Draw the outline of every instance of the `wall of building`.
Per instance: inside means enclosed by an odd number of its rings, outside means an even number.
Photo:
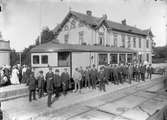
[[[10,51],[0,51],[0,66],[6,65],[10,65]]]
[[[5,41],[1,39],[3,38],[0,38],[0,66],[5,65],[10,65],[10,42],[9,41]]]

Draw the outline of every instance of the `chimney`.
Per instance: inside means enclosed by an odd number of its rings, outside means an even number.
[[[92,16],[92,11],[88,10],[86,12],[87,15]]]
[[[123,21],[122,19],[122,24],[124,25],[128,25],[126,23],[126,19],[124,19]]]

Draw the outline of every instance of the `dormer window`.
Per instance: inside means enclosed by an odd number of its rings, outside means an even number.
[[[70,29],[71,28],[72,29],[76,27],[76,22],[77,21],[73,20],[72,20]]]

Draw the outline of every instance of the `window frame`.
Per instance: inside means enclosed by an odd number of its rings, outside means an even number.
[[[77,34],[79,34],[79,44],[81,44],[81,46],[84,42],[84,31],[81,31]]]
[[[40,55],[33,55],[32,58],[32,62],[35,66],[36,65],[40,64]],[[38,57],[38,62],[36,63],[34,63],[34,57]]]
[[[118,34],[116,33],[115,32],[113,36],[114,42],[114,47],[118,47]]]
[[[140,49],[142,45],[141,44],[141,38],[139,38],[139,47]]]
[[[70,60],[70,52],[58,52],[57,56],[58,62],[58,67],[70,67],[70,63],[71,65]],[[67,65],[64,65],[60,64],[60,56],[58,55],[63,54],[69,55],[67,57],[66,55],[66,61]],[[64,61],[65,61],[65,60],[61,60]],[[63,57],[64,57],[64,56],[63,55]],[[69,58],[68,59],[68,57],[69,57]],[[69,60],[69,61],[68,62],[68,60]]]
[[[125,46],[125,37],[126,37],[123,33],[121,36],[122,43],[122,47],[125,48],[126,44]]]
[[[146,48],[149,48],[149,41],[150,40],[146,39]]]
[[[67,44],[69,40],[69,34],[65,34],[64,37],[64,43]],[[66,39],[67,39],[67,40],[66,41]]]
[[[98,56],[99,60],[98,58],[98,65],[104,65],[108,64],[108,55],[105,53],[99,53]],[[102,58],[106,60],[101,61],[100,58],[100,56],[104,56]]]
[[[48,55],[41,55],[41,64],[48,64],[49,60],[49,59]],[[44,63],[43,61],[43,57],[47,57],[47,63]]]
[[[118,64],[118,54],[114,53],[111,53],[110,56],[110,64]],[[112,59],[112,58],[116,58],[117,59]],[[115,57],[112,57],[113,56]]]
[[[133,37],[133,48],[136,48],[136,37]]]

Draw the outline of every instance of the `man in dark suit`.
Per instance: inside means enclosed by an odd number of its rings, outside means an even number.
[[[86,66],[85,77],[85,87],[91,88],[89,87],[91,86],[90,79],[90,66],[88,66],[87,68]]]
[[[90,72],[90,77],[92,85],[92,89],[96,89],[96,86],[98,78],[98,73],[96,67],[95,69],[95,65],[93,65],[93,67],[91,71]]]
[[[70,82],[68,81],[70,81],[70,77],[68,71],[67,73],[67,68],[65,68],[63,73],[61,74],[62,86],[63,90],[63,94],[66,95],[67,91],[69,87],[68,87]]]
[[[117,85],[119,84],[118,77],[117,66],[116,64],[113,68],[113,72],[114,84],[118,84]]]
[[[39,71],[39,75],[37,79],[38,81],[38,92],[39,94],[38,95],[40,99],[44,94],[44,80],[43,71]]]
[[[145,81],[145,77],[146,67],[145,65],[141,65],[141,71],[140,69],[141,75],[142,82],[143,81]]]
[[[29,84],[28,82],[29,86],[29,99],[30,103],[32,100],[32,96],[33,96],[33,100],[36,100],[36,80],[34,76],[34,73],[32,72],[30,73]]]
[[[54,72],[53,74],[52,69],[53,68],[49,67],[49,73],[48,71],[45,77],[46,79],[46,87],[48,95],[48,102],[47,103],[48,107],[51,107],[52,102],[51,102],[53,91],[53,86]]]
[[[62,83],[61,78],[59,74],[59,70],[57,69],[55,70],[54,79],[54,87],[55,97],[59,97]]]
[[[147,69],[148,75],[147,76],[147,80],[149,78],[151,81],[153,70],[153,69],[150,63],[149,66]]]
[[[105,74],[104,67],[101,67],[99,72],[98,73],[98,78],[100,91],[104,91],[105,92],[106,91],[105,86]]]

